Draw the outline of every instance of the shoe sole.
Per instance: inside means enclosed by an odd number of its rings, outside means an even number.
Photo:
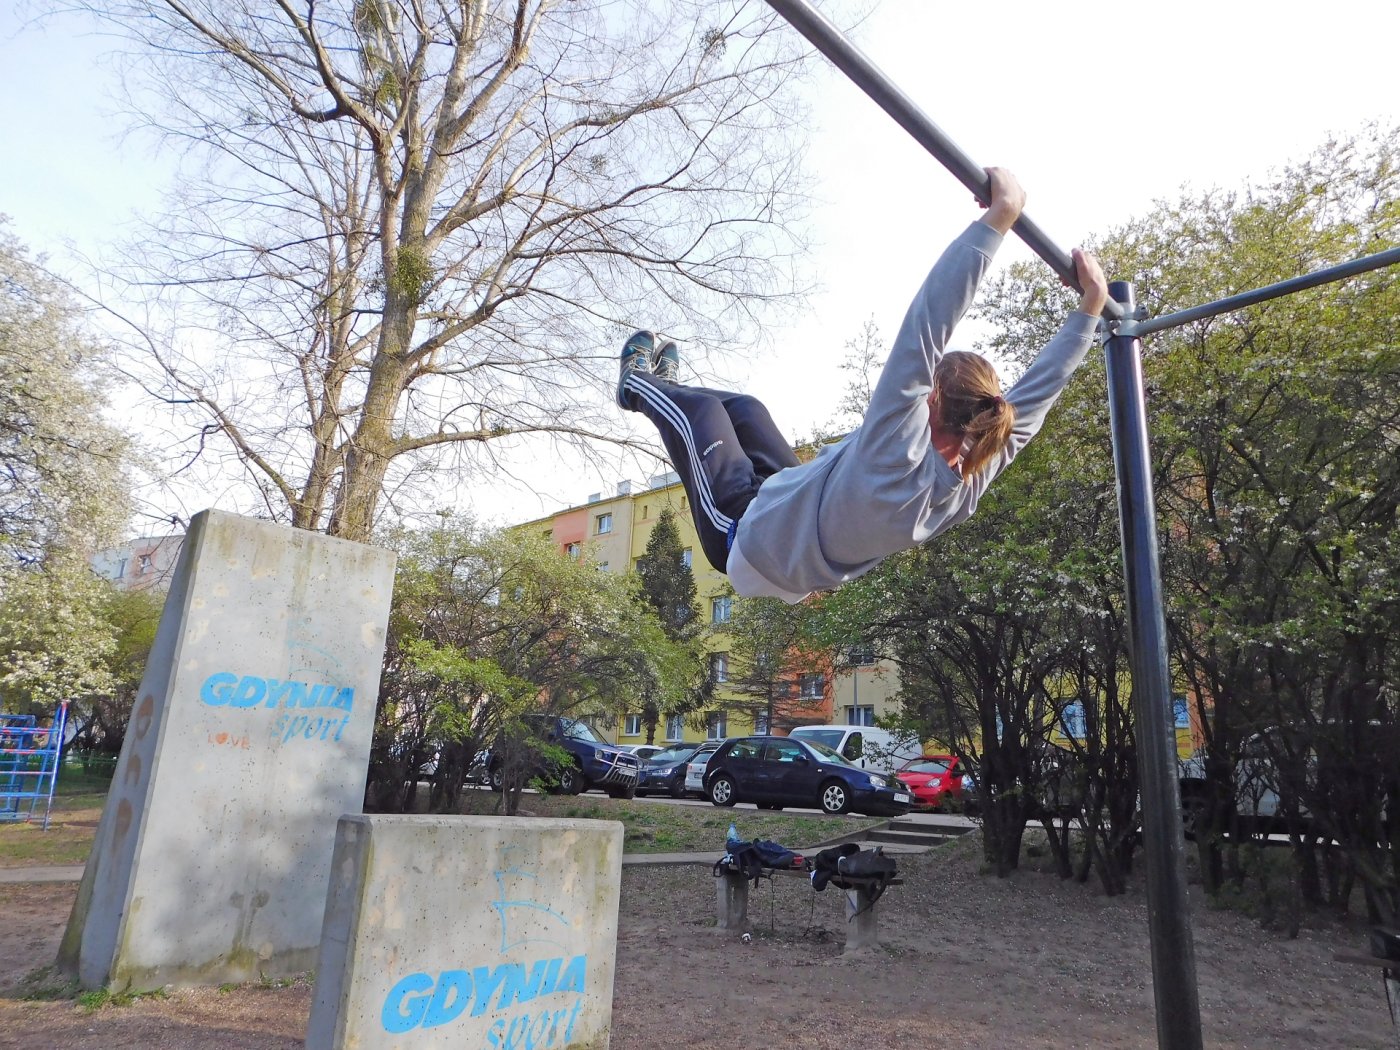
[[[655,350],[656,336],[648,331],[640,330],[633,333],[624,344],[620,359],[620,374],[615,398],[620,408],[628,409],[623,400],[627,378],[633,373],[640,371],[651,373],[651,358]],[[641,342],[642,338],[651,344],[651,349],[646,348]]]

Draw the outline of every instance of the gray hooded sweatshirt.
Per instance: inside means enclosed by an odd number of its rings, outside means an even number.
[[[766,479],[739,522],[726,567],[732,586],[743,597],[774,596],[794,604],[812,591],[830,589],[870,571],[888,555],[922,543],[971,516],[986,489],[1034,435],[1093,341],[1098,318],[1075,311],[1005,397],[1017,412],[1011,438],[1006,448],[975,476],[962,478],[932,445],[928,404],[933,374],[955,326],[970,305],[1002,237],[988,225],[976,221],[939,258],[905,316],[860,427],[806,463],[782,470]]]

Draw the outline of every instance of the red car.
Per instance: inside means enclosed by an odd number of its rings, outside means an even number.
[[[895,773],[896,777],[909,788],[913,796],[912,807],[923,809],[941,809],[946,802],[959,800],[962,795],[962,771],[955,756],[930,754],[908,762]]]

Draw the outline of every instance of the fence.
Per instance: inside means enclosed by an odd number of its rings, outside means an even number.
[[[67,717],[67,703],[62,703],[49,726],[41,727],[34,715],[0,715],[0,821],[31,821],[42,802],[44,830],[48,829],[53,795],[60,763]]]

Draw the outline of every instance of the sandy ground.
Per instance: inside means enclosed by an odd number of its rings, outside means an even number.
[[[905,885],[890,889],[879,906],[883,948],[842,958],[845,921],[839,892],[816,893],[797,877],[762,883],[751,897],[752,943],[714,930],[714,881],[707,867],[628,868],[624,871],[612,1042],[613,1050],[654,1050],[659,1046],[719,1050],[755,1043],[812,1049],[952,1046],[962,1050],[1033,1048],[1152,1048],[1157,1046],[1142,886],[1123,898],[1104,898],[1097,890],[1026,870],[1004,881],[981,875],[972,837],[922,856],[900,858]],[[311,997],[310,985],[188,990],[88,1012],[72,1001],[26,1001],[20,980],[52,961],[75,891],[73,884],[20,884],[0,887],[0,1048],[110,1050],[118,1048],[300,1048]],[[1364,928],[1313,922],[1292,942],[1265,932],[1250,918],[1196,904],[1195,939],[1205,1043],[1213,1048],[1365,1050],[1395,1045],[1377,971],[1335,963],[1332,952],[1364,946]]]

